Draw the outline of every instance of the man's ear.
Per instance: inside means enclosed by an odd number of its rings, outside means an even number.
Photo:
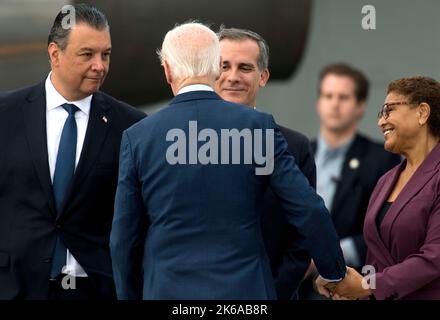
[[[163,65],[165,74],[167,82],[167,83],[171,85],[173,80],[172,77],[171,69],[170,68],[166,60],[165,62],[164,60]]]
[[[259,85],[260,87],[264,87],[269,79],[270,75],[269,69],[267,68],[264,70],[263,71],[260,76]]]
[[[59,57],[61,53],[61,49],[59,47],[55,42],[51,42],[48,46],[48,53],[50,61],[52,67],[57,67],[59,64]]]
[[[419,124],[421,125],[426,124],[430,115],[430,105],[427,103],[423,102],[418,106],[419,108]]]

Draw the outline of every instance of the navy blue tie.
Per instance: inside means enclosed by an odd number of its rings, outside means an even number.
[[[69,114],[66,120],[63,128],[59,145],[53,181],[53,191],[58,215],[60,214],[61,206],[64,199],[67,194],[67,190],[74,174],[75,168],[77,137],[77,127],[75,117],[75,112],[79,110],[77,106],[68,103],[61,105]],[[66,257],[67,249],[58,235],[52,259],[51,278],[57,277],[61,272],[66,263]]]

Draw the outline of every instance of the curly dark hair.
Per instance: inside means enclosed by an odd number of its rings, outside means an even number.
[[[414,77],[407,77],[395,80],[389,83],[387,90],[387,94],[394,92],[406,96],[408,100],[408,103],[418,105],[421,103],[427,103],[430,107],[430,115],[428,119],[428,126],[432,134],[436,137],[440,137],[440,83],[433,78],[422,76],[416,76]]]

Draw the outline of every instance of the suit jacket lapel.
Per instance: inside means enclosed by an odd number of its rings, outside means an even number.
[[[22,111],[25,127],[25,133],[28,141],[31,157],[35,166],[36,172],[45,195],[48,201],[51,212],[54,217],[56,216],[56,209],[54,200],[48,160],[46,123],[46,103],[44,81],[35,87],[31,94],[27,97],[25,102],[22,106]]]
[[[389,249],[391,241],[391,231],[393,223],[395,222],[397,218],[402,212],[404,207],[425,185],[434,175],[438,173],[438,166],[440,159],[440,145],[437,145],[419,167],[404,187],[383,219],[381,226],[381,231],[385,244]],[[402,171],[407,161],[406,160],[401,165]]]
[[[345,157],[343,167],[341,171],[340,179],[337,185],[332,206],[331,211],[334,219],[336,219],[339,212],[342,212],[339,210],[337,210],[350,195],[352,191],[353,182],[357,177],[359,173],[359,166],[361,165],[360,161],[362,161],[365,150],[358,136],[356,135],[353,141],[351,146],[349,148]]]
[[[396,183],[400,173],[405,165],[403,161],[399,167],[394,168],[388,179],[380,187],[378,195],[373,199],[373,195],[370,201],[370,205],[367,211],[364,224],[365,225],[364,232],[366,238],[368,238],[368,247],[370,252],[375,252],[376,259],[385,259],[381,262],[385,265],[393,265],[395,262],[390,253],[388,247],[388,242],[384,243],[383,230],[381,236],[376,226],[376,218],[382,206],[387,200],[392,190]],[[392,206],[388,212],[386,216],[392,211]]]
[[[65,199],[62,205],[61,214],[63,214],[68,210],[68,205],[72,203],[72,197],[78,192],[83,181],[87,176],[95,163],[103,145],[112,122],[110,106],[106,105],[101,93],[97,92],[93,96],[85,138],[79,161],[71,184],[69,188],[68,195]]]

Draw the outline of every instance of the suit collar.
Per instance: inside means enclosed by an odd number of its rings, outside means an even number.
[[[27,139],[31,157],[33,161],[40,184],[47,199],[53,217],[57,214],[54,200],[48,160],[46,123],[46,102],[44,82],[43,81],[32,88],[21,107],[22,111],[25,128],[25,132]]]
[[[352,191],[353,181],[356,180],[359,174],[359,169],[362,164],[361,162],[364,157],[366,150],[365,145],[365,141],[360,135],[356,135],[347,151],[341,172],[340,179],[336,188],[333,204],[331,209],[333,213],[335,218],[341,210],[333,210],[333,208],[337,208],[341,205],[343,205],[344,199],[346,199]]]
[[[390,253],[391,241],[391,230],[394,223],[405,206],[423,187],[438,171],[440,160],[440,147],[438,144],[432,151],[407,183],[385,216],[381,224],[381,236],[376,228],[376,218],[383,204],[388,198],[398,180],[400,174],[406,166],[406,160],[387,173],[377,185],[371,199],[369,208],[365,221],[365,234],[370,254],[375,251],[374,258],[379,260],[383,265],[392,265],[396,263]]]
[[[389,249],[391,240],[391,229],[398,216],[402,213],[404,207],[432,178],[432,177],[438,173],[440,160],[440,144],[438,144],[430,153],[415,172],[406,184],[383,219],[381,226],[381,232],[384,243]],[[381,206],[388,198],[398,180],[400,174],[405,168],[407,162],[405,159],[398,168],[394,171],[392,176],[388,183],[385,185],[380,194],[378,200],[379,205],[374,209],[374,219],[376,218]]]
[[[370,200],[371,207],[368,208],[365,220],[365,228],[364,232],[370,252],[375,252],[381,254],[375,254],[375,258],[382,261],[380,262],[384,265],[393,265],[395,262],[388,249],[389,241],[382,241],[389,237],[381,230],[382,238],[376,226],[376,219],[382,206],[387,199],[397,181],[400,173],[404,167],[404,161],[400,165],[394,168],[384,176],[382,184],[377,184],[374,192],[379,189],[377,196],[373,198],[373,194]],[[385,216],[386,218],[394,209],[393,204]],[[384,221],[382,221],[383,226]]]
[[[88,96],[82,99],[74,101],[67,101],[56,89],[53,84],[51,80],[51,74],[50,72],[47,78],[46,77],[45,83],[46,103],[48,111],[59,107],[66,103],[74,104],[83,112],[88,116],[90,111],[91,102],[93,95]]]
[[[350,137],[349,139],[340,145],[334,148],[330,147],[325,140],[321,135],[319,135],[317,141],[316,149],[316,153],[338,154],[342,154],[345,158],[345,155],[349,149],[355,137],[355,136]]]
[[[46,116],[46,106],[45,83],[44,81],[34,87],[26,98],[26,102],[22,106],[22,110],[24,119],[26,136],[28,141],[31,154],[37,173],[40,183],[49,203],[52,215],[56,217],[57,215],[49,169],[47,149]],[[68,211],[69,206],[72,202],[73,195],[77,193],[83,181],[89,173],[101,151],[102,146],[109,130],[112,124],[112,110],[109,104],[106,103],[104,95],[100,92],[96,92],[92,99],[89,120],[81,156],[74,175],[73,179],[59,213],[58,217]]]
[[[93,96],[92,101],[90,115],[83,147],[79,161],[70,187],[61,209],[61,216],[68,212],[69,206],[73,201],[72,197],[80,192],[80,187],[87,176],[88,176],[98,157],[101,152],[102,147],[113,122],[113,114],[110,105],[105,102],[104,94],[97,92]]]
[[[190,101],[195,100],[221,100],[222,98],[214,92],[212,91],[190,91],[192,92],[188,92],[177,95],[172,99],[169,105],[171,106]]]
[[[198,91],[209,91],[213,92],[214,90],[213,88],[205,84],[192,84],[182,87],[178,92],[178,94],[181,94],[189,92]]]

